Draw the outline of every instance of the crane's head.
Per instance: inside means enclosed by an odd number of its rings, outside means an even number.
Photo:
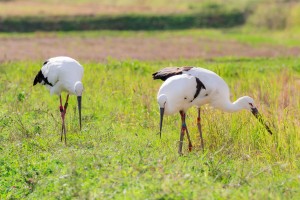
[[[84,90],[82,82],[78,81],[74,84],[74,91],[77,96],[82,96],[83,90]]]
[[[259,113],[257,108],[255,104],[253,99],[252,98],[248,96],[245,96],[241,98],[241,106],[242,106],[246,109],[252,112],[253,115],[264,125],[268,132],[272,135],[272,132],[268,126],[264,121],[261,114]]]
[[[164,112],[166,103],[167,103],[167,96],[165,94],[161,94],[163,95],[158,96],[157,100],[160,108],[160,136],[161,138],[161,134],[163,121]]]
[[[78,107],[79,117],[80,131],[82,126],[81,123],[81,103],[83,90],[83,86],[82,82],[78,81],[77,81],[74,86],[74,89],[75,93],[77,96]]]
[[[239,99],[239,103],[241,107],[248,110],[252,112],[252,110],[256,108],[255,102],[254,102],[253,98],[252,98],[248,96],[243,96],[245,97],[242,97]]]

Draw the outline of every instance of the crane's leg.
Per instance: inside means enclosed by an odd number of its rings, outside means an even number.
[[[186,125],[186,130],[187,136],[189,143],[189,150],[191,153],[192,147],[193,147],[191,142],[190,137],[187,126]]]
[[[65,115],[67,110],[68,104],[69,95],[68,93],[65,104],[64,105],[64,117],[65,119]],[[66,138],[66,132],[65,123],[63,123],[64,129],[65,143],[66,144],[67,143]]]
[[[201,146],[204,152],[204,146],[202,134],[201,119],[200,112],[200,108],[199,106],[198,111],[197,124],[198,130],[200,134]]]
[[[181,118],[182,122],[180,136],[179,147],[178,152],[181,156],[182,154],[182,149],[184,134],[185,129],[186,125],[184,121],[184,114],[185,116],[184,112],[180,111]]]
[[[192,146],[192,145],[188,131],[186,124],[185,119],[186,114],[182,111],[180,111],[180,112],[182,123],[180,136],[180,140],[178,152],[181,156],[182,152],[182,148],[183,144],[184,133],[185,131],[187,132],[187,136],[189,143],[189,149],[191,152]]]
[[[62,123],[61,139],[62,142],[64,131],[64,127],[65,129],[64,124],[64,109],[62,105],[62,98],[60,94],[60,107],[59,108],[61,113]]]
[[[66,135],[65,120],[65,116],[68,104],[68,101],[69,95],[68,93],[66,101],[64,106],[62,106],[62,99],[60,94],[60,109],[62,121],[62,127],[61,138],[61,142],[63,139],[63,134],[65,138],[65,145],[66,143]]]

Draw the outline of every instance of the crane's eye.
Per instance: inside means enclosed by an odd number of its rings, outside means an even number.
[[[248,104],[252,107],[253,107],[253,104],[251,103]]]

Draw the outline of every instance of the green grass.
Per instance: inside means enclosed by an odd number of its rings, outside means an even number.
[[[300,164],[299,160],[300,104],[299,88],[300,70],[299,59],[228,59],[224,58],[207,62],[199,60],[159,62],[117,61],[112,60],[105,64],[81,62],[85,68],[84,83],[85,89],[83,97],[83,130],[79,132],[75,97],[70,98],[68,114],[66,118],[68,142],[67,146],[60,142],[60,115],[58,107],[59,101],[57,96],[50,96],[47,90],[41,86],[32,87],[33,78],[41,66],[40,62],[9,62],[0,64],[0,153],[0,199],[110,199],[290,199],[300,199]],[[159,126],[159,112],[156,100],[156,94],[162,82],[151,80],[151,73],[163,67],[174,65],[190,65],[201,66],[215,71],[227,80],[232,92],[232,99],[245,95],[253,96],[260,110],[272,127],[274,135],[270,136],[248,111],[230,114],[211,109],[207,106],[203,107],[203,126],[205,145],[205,152],[201,151],[196,126],[196,109],[189,109],[187,121],[195,148],[189,154],[185,137],[184,156],[177,155],[180,122],[179,115],[166,117],[161,140],[157,134]]]
[[[204,39],[209,39],[223,41],[235,41],[237,42],[255,46],[264,45],[274,45],[290,47],[298,47],[300,44],[300,29],[277,31],[255,30],[251,28],[243,27],[238,28],[220,29],[199,29],[177,30],[151,31],[113,31],[109,30],[95,31],[71,31],[65,32],[61,31],[57,32],[43,32],[21,33],[0,33],[0,38],[37,38],[58,37],[62,38],[69,37],[86,37],[90,38],[107,37],[138,37],[142,38],[149,37],[164,39],[174,37],[190,37]]]

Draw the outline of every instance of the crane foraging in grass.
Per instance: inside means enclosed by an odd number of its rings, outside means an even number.
[[[198,111],[197,124],[200,135],[201,145],[203,149],[203,141],[201,124],[200,107],[201,105],[208,104],[215,108],[228,112],[236,112],[245,109],[251,111],[254,116],[262,123],[270,134],[272,134],[271,130],[263,120],[252,98],[248,96],[239,97],[233,104],[230,100],[230,92],[228,86],[224,80],[214,72],[206,69],[195,67],[169,67],[160,70],[160,71],[153,73],[153,79],[160,79],[165,81],[160,88],[157,95],[157,99],[160,109],[160,136],[161,134],[164,114],[169,115],[179,112],[181,116],[182,123],[181,128],[179,148],[178,152],[182,155],[182,146],[184,134],[186,131],[189,144],[189,150],[192,150],[192,145],[185,120],[186,113],[189,108],[193,106],[198,107]]]
[[[54,94],[59,95],[60,100],[60,104],[59,108],[61,113],[62,124],[61,135],[61,142],[63,139],[63,134],[65,138],[65,145],[66,143],[66,136],[65,119],[66,111],[67,111],[69,95],[76,95],[77,99],[79,116],[80,131],[81,129],[81,104],[83,89],[83,85],[81,81],[83,74],[83,67],[79,63],[79,62],[69,57],[59,56],[61,57],[54,57],[49,59],[45,61],[41,69],[36,76],[33,82],[33,86],[39,83],[46,86],[49,90],[51,95]],[[67,93],[66,101],[63,107],[62,103],[62,99],[61,95],[62,91]]]

